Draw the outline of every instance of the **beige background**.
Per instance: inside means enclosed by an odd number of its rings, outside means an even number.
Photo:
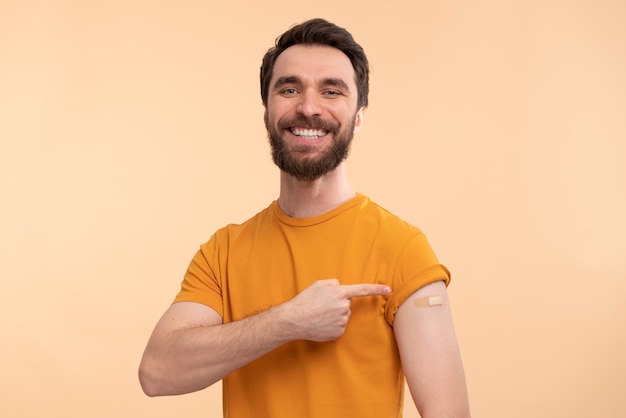
[[[454,275],[450,293],[475,417],[626,417],[626,303],[626,221],[626,3],[620,0],[540,1],[394,1],[242,2],[117,0],[108,2],[0,0],[0,333],[0,408],[3,417],[218,417],[221,413],[219,385],[192,395],[151,400],[142,394],[136,376],[137,365],[151,329],[174,295],[191,256],[218,226],[245,220],[277,197],[278,177],[269,157],[257,80],[261,56],[281,31],[309,17],[322,16],[348,28],[365,48],[372,64],[370,105],[362,132],[357,136],[347,169],[355,187],[421,228]],[[405,417],[418,417],[409,401]]]

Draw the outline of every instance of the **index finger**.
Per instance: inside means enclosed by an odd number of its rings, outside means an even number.
[[[391,288],[388,286],[380,284],[364,283],[359,284],[345,285],[341,285],[345,292],[345,296],[348,298],[356,297],[369,296],[387,295],[391,292]]]

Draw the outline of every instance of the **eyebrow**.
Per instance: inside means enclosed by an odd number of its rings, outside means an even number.
[[[347,90],[349,91],[349,88],[346,82],[345,83],[342,79],[336,78],[328,78],[323,80],[322,85],[328,86],[332,86]]]
[[[273,86],[274,88],[278,88],[284,85],[289,84],[296,84],[300,83],[300,78],[295,76],[283,76],[278,78],[275,82]]]
[[[349,91],[349,87],[346,82],[339,78],[327,78],[322,80],[321,85],[326,86],[331,86],[343,89]],[[277,79],[274,84],[275,89],[287,84],[297,84],[301,83],[301,79],[296,76],[282,76]]]

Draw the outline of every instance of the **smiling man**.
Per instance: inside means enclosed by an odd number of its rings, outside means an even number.
[[[280,193],[278,199],[244,223],[220,228],[192,259],[177,297],[157,324],[144,353],[139,372],[143,390],[150,396],[182,394],[199,390],[223,379],[223,416],[234,418],[288,418],[402,417],[405,377],[421,417],[469,417],[469,409],[464,375],[447,296],[448,270],[438,262],[422,231],[395,216],[352,188],[343,170],[353,136],[361,127],[368,102],[369,74],[367,56],[346,30],[321,19],[314,19],[288,29],[264,56],[260,76],[264,116],[274,161],[280,169]]]
[[[276,59],[270,84],[266,106],[265,121],[270,140],[274,161],[282,171],[299,180],[316,180],[334,169],[345,160],[348,154],[353,135],[360,126],[364,108],[358,106],[358,95],[354,73],[349,58],[336,48],[320,45],[297,44],[287,49]]]

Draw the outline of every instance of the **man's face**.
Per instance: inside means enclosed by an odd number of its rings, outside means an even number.
[[[294,45],[285,50],[276,60],[269,87],[267,108],[265,114],[265,122],[272,150],[272,157],[281,170],[301,180],[312,181],[335,169],[347,157],[354,133],[358,131],[362,123],[363,108],[357,110],[357,90],[354,71],[349,58],[342,52],[335,48],[317,45]]]

